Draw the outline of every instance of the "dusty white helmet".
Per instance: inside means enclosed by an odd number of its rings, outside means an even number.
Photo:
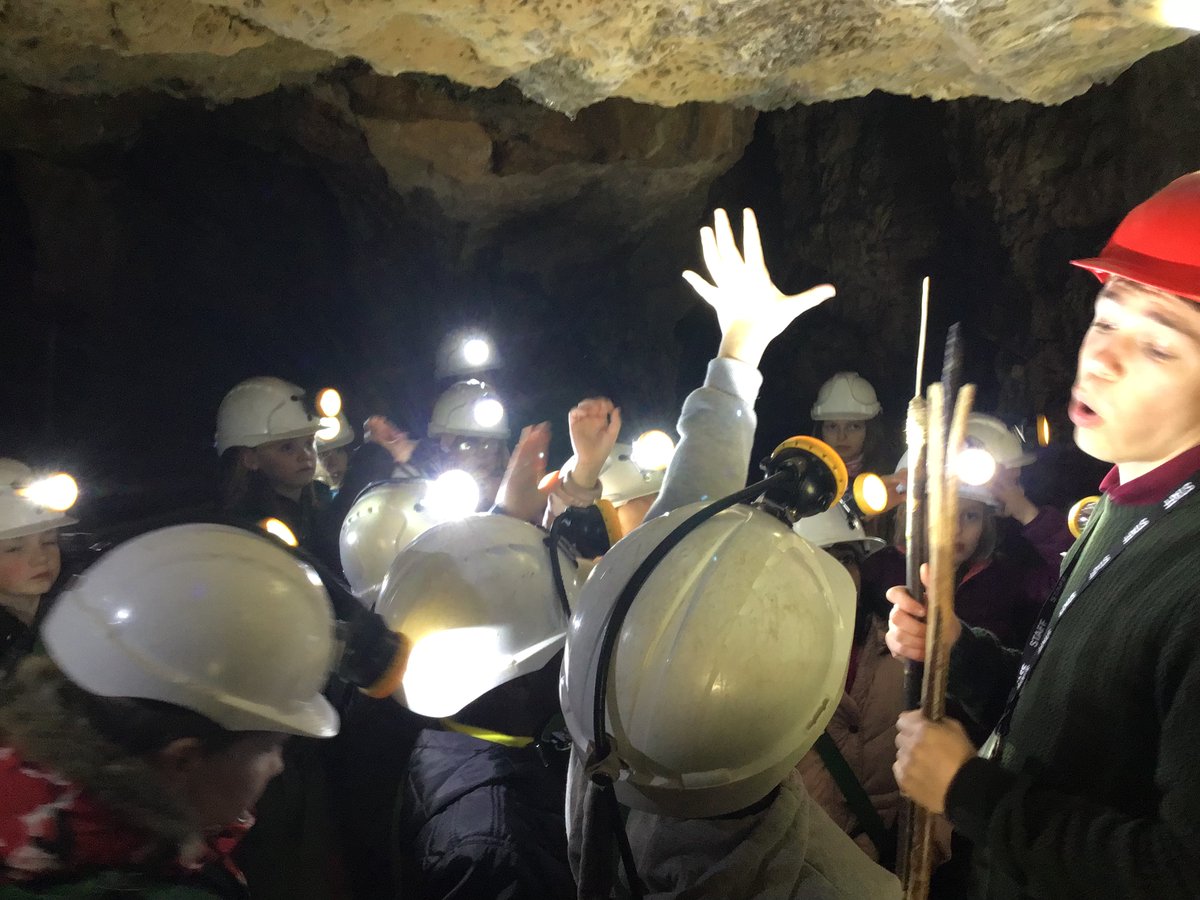
[[[458,330],[448,335],[440,345],[435,365],[435,377],[439,379],[453,377],[460,377],[498,368],[502,363],[495,346],[487,335],[477,330]]]
[[[28,466],[16,460],[4,458],[0,460],[0,539],[9,539],[22,537],[77,523],[77,519],[68,516],[65,512],[74,502],[73,495],[60,502],[53,496],[44,496],[45,492],[38,489],[43,485],[50,487],[49,479],[40,479]],[[70,477],[59,474],[51,477],[57,479]]]
[[[491,689],[543,667],[564,645],[568,615],[556,590],[545,532],[526,522],[508,516],[481,514],[435,526],[412,541],[393,561],[375,608],[391,629],[405,636],[413,645],[397,700],[416,713],[433,717],[450,716]],[[569,605],[574,605],[580,575],[573,560],[556,547]]]
[[[485,383],[473,379],[458,382],[450,386],[437,400],[428,429],[428,436],[452,435],[507,438],[510,434],[506,409],[495,391]]]
[[[633,443],[617,443],[602,467],[600,477],[603,499],[608,501],[616,508],[636,499],[655,494],[661,491],[667,468],[674,451],[674,445],[669,436],[659,430],[643,434]]]
[[[248,379],[238,384],[226,394],[218,411],[215,443],[218,454],[222,454],[229,448],[237,446],[252,448],[274,441],[313,436],[320,430],[321,424],[314,412],[303,403],[305,392],[299,387],[276,377],[262,376]]]
[[[971,413],[968,419],[967,434],[959,457],[960,465],[959,498],[979,501],[999,510],[1001,505],[989,488],[995,467],[1020,468],[1034,461],[1035,455],[1027,451],[1019,437],[1001,419],[982,413]],[[908,467],[907,450],[897,465],[896,472],[906,471]]]
[[[95,695],[156,700],[191,709],[231,731],[262,730],[326,738],[338,731],[338,715],[320,693],[335,661],[334,620],[327,595],[318,575],[268,538],[214,523],[171,526],[139,536],[110,550],[64,591],[46,618],[40,633],[50,655],[71,681]]]
[[[322,416],[319,420],[319,429],[315,435],[317,452],[322,453],[350,445],[357,437],[344,412],[339,412],[338,416]]]
[[[855,588],[847,571],[830,556],[794,534],[787,525],[763,511],[736,505],[701,525],[665,556],[643,585],[621,627],[608,676],[607,727],[622,768],[614,790],[626,806],[675,817],[692,818],[727,814],[756,802],[777,786],[823,731],[843,693],[855,613]],[[650,521],[614,545],[584,585],[570,627],[559,697],[574,744],[585,757],[593,740],[594,695],[601,639],[615,604],[638,567],[676,526],[705,504],[695,504]]]
[[[836,374],[821,386],[817,399],[811,410],[811,416],[814,421],[840,420],[857,421],[869,420],[880,414],[882,410],[875,391],[871,384],[855,372],[842,372]]]
[[[859,517],[849,509],[842,500],[823,512],[797,520],[793,527],[795,533],[814,545],[823,549],[839,545],[850,545],[863,559],[887,545],[885,540],[867,534]]]

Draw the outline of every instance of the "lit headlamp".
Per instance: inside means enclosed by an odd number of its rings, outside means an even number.
[[[336,389],[329,387],[318,392],[316,399],[316,408],[322,418],[336,418],[342,410],[342,398]]]
[[[472,415],[476,424],[483,428],[492,428],[496,426],[503,420],[505,413],[503,404],[498,400],[492,397],[485,397],[475,402],[472,411]]]
[[[43,508],[58,512],[64,512],[73,506],[78,496],[78,487],[74,478],[65,473],[56,473],[14,488],[14,492],[19,496]]]
[[[484,338],[480,336],[473,336],[465,339],[462,343],[460,352],[465,362],[470,366],[477,368],[486,365],[492,356],[492,349],[490,343]]]
[[[419,505],[420,509],[439,521],[446,521],[465,517],[475,512],[479,504],[481,493],[478,483],[469,473],[460,469],[453,469],[443,473],[429,483],[424,496]]]
[[[281,520],[273,517],[261,519],[257,524],[260,529],[286,545],[293,548],[297,547],[299,542],[291,528]]]
[[[322,416],[320,419],[320,427],[315,436],[318,441],[325,442],[332,441],[337,438],[341,431],[341,425],[339,419],[335,416]]]
[[[644,432],[633,442],[630,457],[631,461],[644,472],[660,471],[666,469],[673,457],[675,450],[675,443],[668,434],[661,430],[654,429]]]

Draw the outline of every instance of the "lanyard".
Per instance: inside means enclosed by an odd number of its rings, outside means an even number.
[[[1067,584],[1073,574],[1082,550],[1075,557],[1042,607],[1036,625],[1025,646],[1016,682],[1006,702],[1004,711],[991,737],[985,744],[981,754],[990,759],[1008,734],[1019,697],[1037,663],[1041,658],[1058,623],[1079,597],[1122,552],[1143,536],[1158,522],[1174,509],[1200,485],[1200,471],[1191,476],[1117,540],[1087,574],[1082,584],[1073,591],[1058,605]]]

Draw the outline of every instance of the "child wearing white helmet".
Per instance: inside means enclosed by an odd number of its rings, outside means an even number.
[[[972,459],[985,468],[975,480],[995,471],[978,486],[960,480],[958,526],[954,547],[957,572],[955,614],[972,625],[990,630],[1005,646],[1020,647],[1032,629],[1042,603],[1056,584],[1063,554],[1074,542],[1062,512],[1049,506],[1040,507],[1029,500],[1019,482],[1019,471],[1034,460],[1011,429],[994,416],[974,412],[969,419],[966,443]],[[880,608],[885,608],[884,591],[905,580],[903,548],[891,547],[872,557],[864,572],[865,589]],[[1013,534],[1003,535],[1004,519],[1012,519]],[[898,471],[907,465],[903,458]]]
[[[692,732],[682,727],[682,710],[662,709],[662,720],[652,725],[637,701],[629,710],[628,735],[673,757],[704,758],[709,771],[657,772],[653,762],[640,774],[643,799],[634,801],[624,778],[628,841],[645,897],[742,898],[900,898],[897,878],[867,859],[808,795],[791,768],[803,752],[806,716],[762,719],[755,714],[770,703],[768,697],[747,698],[743,736],[730,736],[726,750],[695,735],[712,733],[714,722],[737,720],[736,705],[720,695],[720,669],[712,669],[711,717],[697,711]],[[745,211],[744,257],[737,247],[725,212],[717,211],[715,227],[701,230],[705,261],[715,284],[690,271],[683,276],[717,312],[723,336],[718,357],[710,363],[705,385],[687,397],[677,428],[681,441],[645,523],[615,547],[583,589],[603,596],[607,569],[620,568],[621,549],[656,540],[667,523],[662,514],[730,494],[743,487],[757,423],[753,405],[763,378],[756,368],[767,345],[799,315],[834,294],[827,284],[788,298],[773,285],[765,269],[753,213]],[[852,587],[843,572],[837,585],[830,583],[837,566],[807,545],[797,548],[791,534],[767,536],[764,515],[754,512],[760,534],[744,534],[727,510],[724,526],[710,521],[701,528],[728,528],[732,559],[754,556],[743,579],[720,566],[723,553],[694,557],[700,575],[671,571],[660,602],[672,609],[678,592],[703,591],[711,587],[752,591],[761,576],[765,583],[783,571],[810,571],[813,603],[810,622],[828,624],[818,596],[840,610]],[[573,749],[568,786],[568,820],[571,857],[583,897],[610,897],[613,860],[603,836],[611,822],[584,770],[585,739],[577,720],[587,717],[576,708],[572,729]],[[764,737],[777,732],[780,739],[771,750],[772,765],[743,781],[738,771],[713,769]],[[641,694],[648,708],[655,709],[658,675],[677,690],[683,686],[677,672],[660,664]],[[563,697],[578,700],[581,668],[569,641]],[[674,633],[654,651],[635,635],[636,652],[663,662],[663,645],[676,647]],[[637,747],[618,751],[617,766],[636,766],[645,751]],[[779,597],[792,614],[804,606],[804,593],[792,589]],[[635,679],[618,664],[609,683],[630,690]],[[574,634],[588,608],[585,595],[571,629]],[[823,653],[838,657],[836,647],[815,651],[810,663]],[[641,609],[653,618],[655,593]],[[739,623],[734,629],[742,639],[750,632]],[[724,653],[722,639],[715,640],[714,654]],[[768,553],[774,545],[785,552],[773,558]],[[828,685],[806,687],[814,696]],[[627,621],[621,640],[634,633]]]
[[[221,458],[221,501],[225,512],[253,524],[265,518],[276,518],[284,522],[303,546],[314,537],[320,515],[329,500],[329,487],[315,482],[317,458],[314,440],[322,425],[315,411],[305,401],[305,391],[296,385],[274,377],[254,377],[241,382],[227,393],[218,410],[215,446]]]
[[[342,484],[350,457],[350,448],[356,438],[355,432],[344,412],[339,412],[336,416],[322,417],[320,430],[316,434],[316,446],[318,457],[318,479],[327,484],[335,496]]]
[[[281,748],[288,734],[327,738],[338,731],[338,715],[320,693],[335,659],[334,624],[328,598],[317,575],[268,538],[225,526],[196,524],[170,527],[142,535],[109,551],[69,586],[46,617],[40,633],[48,655],[27,656],[0,692],[0,892],[7,897],[35,896],[52,887],[71,896],[156,896],[159,890],[181,897],[242,896],[246,886],[226,880],[237,872],[228,855],[253,822],[251,811],[268,782],[281,770]],[[201,874],[208,863],[217,863],[226,889]]]
[[[493,504],[509,458],[507,441],[510,435],[507,409],[499,395],[493,387],[476,379],[455,382],[441,394],[435,404],[427,430],[428,436],[440,451],[438,460],[432,465],[439,470],[424,472],[430,478],[448,469],[462,469],[474,477],[481,487],[481,509],[489,509]]]
[[[888,459],[885,436],[882,432],[882,408],[872,384],[857,372],[838,372],[822,385],[810,413],[814,423],[814,434],[834,448],[845,462],[851,480],[861,473],[885,471],[895,457]]]
[[[77,522],[65,513],[74,501],[75,487],[69,476],[60,474],[46,478],[38,478],[29,467],[16,460],[0,458],[0,678],[23,656],[32,649],[36,635],[36,625],[45,611],[43,599],[57,581],[61,566],[57,529]]]

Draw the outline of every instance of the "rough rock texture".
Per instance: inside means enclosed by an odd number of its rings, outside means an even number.
[[[781,228],[773,248],[791,286],[827,279],[838,285],[839,295],[807,322],[806,335],[774,356],[775,384],[796,385],[806,398],[827,375],[851,362],[880,387],[897,427],[912,389],[920,277],[932,275],[932,327],[927,377],[936,377],[945,327],[962,320],[968,341],[970,375],[981,387],[980,405],[1017,421],[1045,411],[1056,422],[1058,435],[1070,434],[1064,410],[1079,339],[1090,318],[1095,278],[1067,264],[1070,259],[1094,255],[1128,210],[1173,178],[1200,167],[1200,84],[1186,73],[1200,70],[1200,41],[1193,40],[1141,62],[1115,83],[1057,107],[970,99],[944,104],[883,96],[802,107],[765,117],[783,200],[775,210]]]
[[[420,72],[447,76],[469,86],[493,87],[510,78],[528,97],[571,114],[604,98],[618,96],[666,107],[690,101],[726,102],[765,109],[868,94],[873,89],[939,100],[973,95],[1056,104],[1111,79],[1140,57],[1183,40],[1188,34],[1161,21],[1162,0],[682,0],[487,0],[232,0],[219,4],[185,0],[9,0],[0,6],[0,68],[28,84],[66,93],[112,93],[141,87],[221,101],[258,95],[279,86],[307,81],[339,60],[362,59],[381,75]]]
[[[83,472],[144,482],[155,471],[172,487],[210,476],[212,417],[223,392],[240,378],[272,371],[313,387],[334,381],[346,390],[352,418],[380,408],[420,428],[437,392],[431,376],[433,350],[447,330],[471,322],[491,328],[510,364],[500,375],[516,424],[553,417],[564,453],[562,415],[572,402],[592,392],[608,392],[623,405],[631,429],[672,423],[682,394],[697,383],[716,342],[713,315],[677,274],[700,263],[695,232],[713,205],[759,209],[771,267],[786,290],[832,280],[840,295],[787,331],[766,356],[759,449],[804,428],[815,388],[834,370],[855,367],[874,380],[896,425],[911,387],[918,279],[933,275],[934,309],[929,375],[935,374],[944,326],[962,319],[982,405],[1016,419],[1042,411],[1060,414],[1094,283],[1065,260],[1095,252],[1125,210],[1168,180],[1200,164],[1200,38],[1145,58],[1115,82],[1056,107],[975,99],[940,103],[879,94],[761,114],[705,103],[662,109],[611,99],[569,118],[527,99],[512,85],[478,91],[430,76],[383,77],[362,64],[339,66],[307,84],[217,106],[145,89],[113,97],[62,95],[0,79],[0,268],[7,304],[0,349],[11,407],[0,437],[0,454],[46,452]]]
[[[0,256],[10,295],[25,298],[7,335],[35,334],[5,347],[25,409],[6,436],[20,444],[39,432],[52,445],[76,440],[97,458],[116,459],[150,406],[184,458],[207,464],[212,415],[223,391],[240,378],[270,369],[310,385],[337,380],[351,398],[353,416],[380,408],[420,428],[433,400],[432,355],[441,334],[469,321],[491,327],[514,366],[505,376],[516,421],[559,414],[586,390],[610,391],[649,414],[671,416],[676,352],[668,335],[692,300],[677,288],[712,181],[735,164],[753,135],[756,112],[700,103],[662,109],[616,99],[595,105],[572,120],[526,99],[510,86],[481,92],[427,77],[384,78],[359,67],[342,68],[313,87],[288,89],[215,108],[143,90],[114,98],[64,97],[0,80],[0,223],[5,237]],[[192,398],[185,404],[161,401],[163,394]]]

